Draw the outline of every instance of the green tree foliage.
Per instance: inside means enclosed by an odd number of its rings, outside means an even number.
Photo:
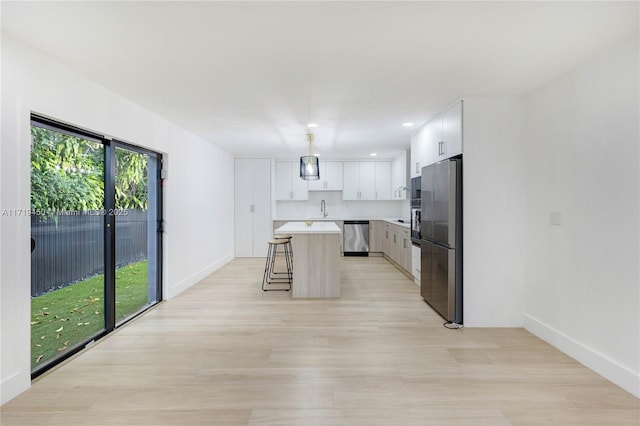
[[[103,148],[101,144],[81,139],[57,132],[33,126],[31,130],[32,137],[31,168],[31,209],[47,213],[47,217],[51,212],[68,211],[91,210],[103,209],[104,196],[103,179],[104,171]]]
[[[119,209],[127,209],[132,208],[147,209],[147,158],[145,155],[118,148],[116,151],[116,169],[115,196],[115,207]]]
[[[104,148],[102,144],[86,140],[32,125],[31,180],[31,209],[37,212],[44,219],[53,216],[58,212],[100,210],[104,208]],[[139,208],[143,209],[147,208],[147,156],[123,149],[116,149],[115,207],[119,209]]]

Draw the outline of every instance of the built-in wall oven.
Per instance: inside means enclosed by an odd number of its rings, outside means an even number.
[[[410,202],[411,236],[412,244],[419,247],[421,243],[421,177],[416,177],[411,179],[411,190],[412,198]]]

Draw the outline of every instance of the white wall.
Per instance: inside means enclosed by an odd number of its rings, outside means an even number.
[[[167,224],[164,239],[164,298],[171,298],[233,258],[233,247],[226,242],[233,241],[233,159],[230,154],[202,140],[47,58],[3,35],[2,40],[2,103],[0,159],[0,209],[28,209],[30,204],[29,118],[32,111],[167,154],[168,179],[165,183],[165,217]],[[0,350],[1,404],[30,387],[30,222],[28,217],[2,216],[0,223],[0,313],[1,327]]]
[[[524,145],[523,122],[523,102],[521,98],[509,97],[471,97],[463,99],[463,183],[463,271],[464,276],[463,303],[463,320],[466,327],[522,327],[524,248],[523,240],[524,196],[522,189],[524,185],[523,149]]]
[[[640,275],[639,271],[640,243],[639,74],[639,46],[636,38],[604,54],[598,59],[535,93],[527,99],[526,143],[525,158],[526,192],[524,229],[526,259],[524,279],[525,285],[524,311],[526,328],[640,398]],[[550,213],[560,213],[561,225],[550,225]]]

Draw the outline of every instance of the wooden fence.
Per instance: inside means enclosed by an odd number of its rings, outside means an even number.
[[[35,241],[35,248],[31,255],[31,297],[40,295],[54,289],[60,288],[95,275],[104,273],[104,216],[99,212],[89,211],[76,214],[57,216],[57,221],[50,219],[44,222],[37,215],[31,218],[31,236]],[[116,216],[116,267],[147,259],[147,210],[129,209],[127,215]]]

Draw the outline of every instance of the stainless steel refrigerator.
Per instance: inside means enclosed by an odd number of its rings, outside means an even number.
[[[421,295],[427,303],[449,322],[462,324],[462,173],[462,158],[453,158],[422,168],[421,193]]]

